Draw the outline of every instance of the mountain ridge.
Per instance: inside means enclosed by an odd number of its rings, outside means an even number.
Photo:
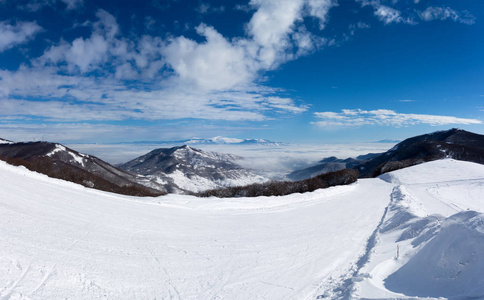
[[[137,175],[119,169],[94,156],[83,154],[57,143],[45,142],[25,142],[20,143],[8,143],[0,144],[0,159],[14,165],[22,165],[33,171],[45,174],[51,177],[65,180],[80,184],[84,186],[101,190],[122,194],[144,196],[154,196],[162,194],[166,192],[159,186],[154,183],[148,183],[148,180]],[[145,185],[141,183],[144,179]]]
[[[404,140],[396,145],[391,149],[368,161],[354,168],[360,173],[360,177],[375,177],[390,171],[396,170],[424,162],[436,160],[444,158],[450,158],[484,164],[484,135],[477,134],[456,128],[449,129],[451,130],[438,131],[409,138]]]

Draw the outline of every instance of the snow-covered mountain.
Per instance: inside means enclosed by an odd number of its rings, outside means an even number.
[[[225,137],[219,136],[209,138],[199,138],[195,137],[190,139],[179,140],[165,141],[143,141],[131,142],[134,144],[147,144],[170,145],[189,145],[193,146],[202,145],[226,145],[239,146],[237,145],[246,146],[262,146],[279,147],[287,144],[286,143],[276,142],[264,139],[242,139]]]
[[[16,165],[24,165],[30,169],[49,176],[81,184],[87,187],[118,193],[133,195],[158,195],[167,191],[162,186],[150,181],[148,178],[126,172],[111,165],[93,156],[81,153],[57,143],[43,142],[29,142],[27,143],[6,143],[0,144],[0,159]]]
[[[239,166],[236,161],[243,158],[234,155],[203,151],[185,145],[177,147],[156,149],[146,154],[119,166],[121,169],[151,177],[158,183],[164,186],[169,192],[176,193],[187,191],[192,192],[196,192],[223,187],[243,185],[254,183],[258,183],[268,181],[263,177],[255,174]]]
[[[196,145],[252,145],[269,146],[273,146],[277,147],[282,144],[264,139],[244,139],[230,138],[218,136],[211,138],[207,139],[195,138],[188,140],[180,141],[181,144]]]
[[[122,299],[298,299],[483,299],[484,293],[484,166],[474,163],[443,159],[388,173],[379,178],[361,179],[355,184],[280,197],[236,198],[232,199],[200,198],[184,195],[168,195],[155,198],[142,198],[112,194],[51,178],[0,162],[0,299],[92,299],[97,298]]]
[[[456,128],[448,130],[435,132],[414,137],[405,140],[399,143],[388,151],[354,168],[359,171],[361,177],[375,177],[389,171],[395,170],[418,164],[424,162],[440,159],[445,157],[484,164],[484,136]]]

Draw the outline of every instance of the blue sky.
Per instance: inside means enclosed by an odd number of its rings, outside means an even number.
[[[214,1],[152,0],[128,1],[48,0],[21,1],[0,0],[0,137],[17,141],[44,140],[68,143],[106,143],[140,141],[175,140],[196,137],[226,136],[240,138],[263,138],[285,142],[312,143],[376,141],[382,139],[401,139],[418,134],[457,127],[483,134],[484,108],[484,46],[482,41],[484,9],[482,1],[370,0],[291,0]]]

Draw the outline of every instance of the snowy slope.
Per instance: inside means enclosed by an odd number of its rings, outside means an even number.
[[[171,195],[154,198],[140,198],[110,194],[51,178],[0,162],[0,299],[58,299],[63,298],[154,299],[340,299],[425,297],[482,296],[483,261],[482,242],[484,233],[482,196],[484,192],[484,166],[451,160],[441,160],[394,172],[381,179],[364,179],[355,184],[283,197],[273,197],[226,199],[199,199],[191,196]],[[450,270],[446,266],[461,268],[445,279],[446,289],[442,295],[436,295],[440,285],[431,279]],[[431,255],[437,249],[452,249],[443,255],[451,264],[442,265],[439,260]],[[421,274],[422,284],[412,289],[411,279],[421,268],[430,271]],[[400,247],[400,259],[394,259],[397,243]],[[447,188],[445,196],[441,198],[440,188]],[[457,275],[460,279],[453,282],[451,277]],[[458,232],[460,240],[452,240]],[[467,175],[460,181],[460,174]],[[461,241],[465,247],[457,247]]]

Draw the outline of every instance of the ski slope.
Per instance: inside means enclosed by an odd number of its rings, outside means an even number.
[[[457,297],[484,294],[483,286],[484,238],[484,166],[451,160],[441,160],[394,172],[381,178],[360,180],[355,184],[281,197],[221,199],[214,198],[200,199],[191,196],[171,195],[154,198],[139,198],[106,193],[48,177],[0,162],[0,299],[286,299],[334,299],[432,297]],[[439,295],[439,286],[431,281],[435,273],[421,274],[422,286],[413,288],[411,279],[420,268],[429,268],[441,262],[432,258],[430,249],[447,249],[455,232],[463,232],[463,244],[467,246],[446,256],[460,269],[458,284],[446,281],[447,289],[443,295]],[[399,245],[400,257],[395,259],[395,245]]]

